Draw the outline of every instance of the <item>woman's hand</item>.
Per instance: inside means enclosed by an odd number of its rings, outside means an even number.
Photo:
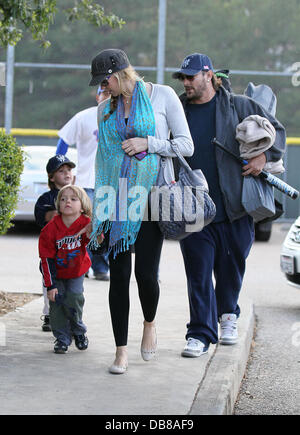
[[[261,154],[249,160],[248,164],[244,166],[243,165],[243,170],[242,175],[245,176],[252,174],[250,175],[258,176],[263,169],[265,165],[266,161],[266,157],[264,153]]]
[[[47,297],[50,301],[55,302],[55,295],[58,294],[58,290],[59,289],[55,288],[54,289],[47,291]]]
[[[148,149],[148,139],[146,138],[134,137],[136,138],[131,138],[126,140],[122,142],[122,148],[129,156],[133,156],[138,153],[139,153]]]

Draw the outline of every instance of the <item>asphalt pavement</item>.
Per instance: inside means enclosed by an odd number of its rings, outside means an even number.
[[[143,361],[140,354],[140,343],[142,335],[143,320],[135,281],[132,277],[129,334],[129,369],[124,375],[112,375],[107,371],[114,359],[114,345],[108,303],[108,283],[85,278],[85,298],[84,321],[87,325],[90,344],[87,351],[78,351],[73,343],[66,355],[53,354],[53,335],[41,331],[42,297],[36,299],[25,306],[0,318],[0,415],[30,414],[39,415],[141,415],[174,416],[231,414],[247,362],[254,328],[254,311],[252,302],[241,292],[241,316],[238,323],[240,342],[234,346],[210,345],[209,353],[198,358],[184,358],[180,355],[185,343],[186,325],[189,315],[184,267],[178,243],[174,242],[164,242],[160,271],[161,293],[157,317],[158,351],[154,360],[147,362]],[[7,253],[1,263],[1,278],[0,291],[27,292],[41,294],[41,276],[38,269],[37,244],[37,234],[20,235],[10,234],[0,237],[0,250]]]

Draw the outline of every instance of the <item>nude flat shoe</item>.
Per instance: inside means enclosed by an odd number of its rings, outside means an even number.
[[[114,364],[109,367],[109,372],[112,374],[123,374],[127,371],[128,365],[122,366],[118,366]]]
[[[145,361],[149,361],[154,358],[157,350],[157,337],[156,335],[154,348],[147,350],[142,348],[142,345],[141,348],[141,355],[143,360]],[[156,329],[155,331],[155,336],[156,334]]]

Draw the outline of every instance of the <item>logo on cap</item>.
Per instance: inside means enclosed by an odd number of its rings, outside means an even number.
[[[184,60],[182,64],[182,68],[187,68],[189,64],[191,59],[189,58],[188,58]]]
[[[66,159],[65,155],[57,155],[56,158],[58,160],[61,162],[64,162]]]

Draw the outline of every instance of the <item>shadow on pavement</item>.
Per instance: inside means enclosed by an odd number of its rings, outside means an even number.
[[[40,229],[35,222],[26,222],[16,221],[18,222],[13,222],[13,226],[7,231],[6,235],[9,236],[20,236],[20,235],[24,236],[39,235],[40,231]]]

